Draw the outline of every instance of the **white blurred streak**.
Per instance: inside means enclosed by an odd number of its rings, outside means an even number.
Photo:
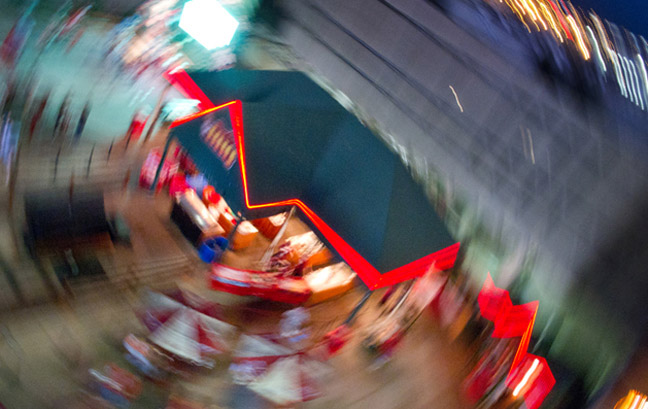
[[[646,69],[646,65],[642,58],[640,54],[636,55],[638,70],[640,74],[641,82],[643,85],[643,95],[646,99],[648,102],[648,73]]]
[[[593,44],[593,48],[596,58],[599,67],[603,73],[606,73],[607,71],[606,65],[602,56],[601,51],[594,32],[593,31],[590,26],[586,26],[587,33],[591,43]]]
[[[638,99],[638,94],[636,89],[636,85],[634,79],[631,62],[627,59],[628,58],[624,56],[622,57],[624,64],[624,66],[627,70],[627,83],[631,84],[632,96],[631,101],[638,105],[639,100]]]
[[[535,164],[535,158],[533,142],[531,133],[529,129],[527,127],[527,135],[529,143],[530,152],[531,158],[532,163]]]
[[[576,43],[582,54],[584,59],[589,61],[590,57],[590,54],[584,41],[582,35],[580,28],[577,24],[573,16],[569,15],[567,19],[571,26],[576,38]]]
[[[460,102],[457,94],[454,88],[450,85],[449,86],[455,98],[456,102],[462,113],[464,112],[463,108]]]
[[[631,85],[628,80],[628,73],[623,56],[617,53],[618,62],[622,69],[622,74],[624,86],[626,87],[627,93],[625,96],[629,98],[632,102],[634,102],[633,93],[631,87]]]
[[[632,406],[628,409],[639,409],[639,402],[641,398],[641,395],[637,394],[632,403]]]
[[[516,397],[518,396],[521,390],[526,384],[531,376],[535,371],[537,368],[539,364],[539,360],[538,359],[534,359],[533,363],[529,369],[525,374],[523,378],[516,388],[515,388],[513,392],[513,396]]]
[[[631,71],[633,76],[633,79],[636,84],[637,93],[637,97],[639,101],[641,109],[644,110],[645,108],[644,104],[643,95],[644,94],[642,89],[639,75],[635,64],[632,60],[626,59],[627,62],[632,69]]]

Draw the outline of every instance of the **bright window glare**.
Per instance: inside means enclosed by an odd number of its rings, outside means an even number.
[[[187,2],[184,6],[179,25],[180,27],[202,45],[209,50],[229,45],[240,23],[233,17],[219,4],[217,0],[192,0]]]

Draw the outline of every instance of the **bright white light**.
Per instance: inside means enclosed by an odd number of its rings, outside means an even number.
[[[591,43],[593,44],[593,48],[596,56],[599,67],[603,72],[607,72],[606,66],[601,53],[598,42],[594,33],[590,26],[586,26],[587,33]]]
[[[645,64],[640,54],[636,54],[637,64],[635,64],[639,67],[640,77],[641,81],[643,85],[643,92],[648,104],[648,72],[646,71]]]
[[[534,359],[532,365],[526,373],[521,381],[514,390],[513,393],[513,397],[517,397],[521,390],[526,384],[529,380],[529,379],[540,363],[538,359]]]
[[[221,6],[217,0],[192,0],[185,3],[181,17],[179,26],[203,46],[209,50],[229,45],[240,23],[233,17]]]

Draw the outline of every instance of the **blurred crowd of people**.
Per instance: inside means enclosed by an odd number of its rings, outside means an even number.
[[[16,151],[18,142],[22,137],[30,144],[35,136],[45,131],[44,122],[46,108],[57,112],[51,135],[51,141],[64,141],[71,137],[75,143],[81,138],[91,110],[91,102],[87,101],[80,112],[74,114],[76,123],[73,123],[73,112],[71,108],[71,92],[68,93],[56,109],[51,97],[53,93],[52,89],[39,90],[40,80],[37,69],[39,57],[55,44],[65,47],[67,52],[78,43],[84,31],[80,23],[89,9],[89,6],[71,11],[71,6],[69,2],[50,18],[50,22],[38,37],[34,31],[35,22],[32,14],[39,1],[34,1],[20,16],[4,39],[0,48],[0,58],[5,78],[0,94],[0,109],[2,121],[2,159],[8,162]],[[20,67],[27,44],[36,46],[36,60],[25,62],[31,66]]]
[[[92,6],[74,7],[71,1],[67,1],[55,12],[36,25],[35,11],[39,9],[39,0],[34,0],[20,14],[0,44],[0,63],[4,80],[0,87],[0,122],[2,131],[0,135],[0,155],[8,167],[18,149],[19,139],[31,144],[34,138],[59,144],[76,143],[81,139],[92,109],[90,98],[92,94],[91,90],[84,103],[75,102],[84,97],[74,94],[72,89],[63,92],[45,84],[39,76],[39,66],[43,64],[42,57],[51,52],[69,54],[82,39],[86,30],[88,14]],[[159,78],[162,72],[187,63],[186,59],[180,51],[181,45],[171,41],[168,20],[173,19],[179,9],[170,6],[162,19],[145,3],[134,15],[113,26],[102,41],[98,82],[113,84],[118,77],[136,82],[147,74]],[[129,142],[141,134],[151,109],[146,106],[136,110],[125,138]],[[35,28],[42,25],[42,31]]]

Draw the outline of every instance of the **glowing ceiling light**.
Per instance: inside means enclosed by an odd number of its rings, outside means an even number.
[[[208,50],[211,50],[229,45],[240,23],[222,7],[217,0],[191,0],[184,4],[179,26]]]

